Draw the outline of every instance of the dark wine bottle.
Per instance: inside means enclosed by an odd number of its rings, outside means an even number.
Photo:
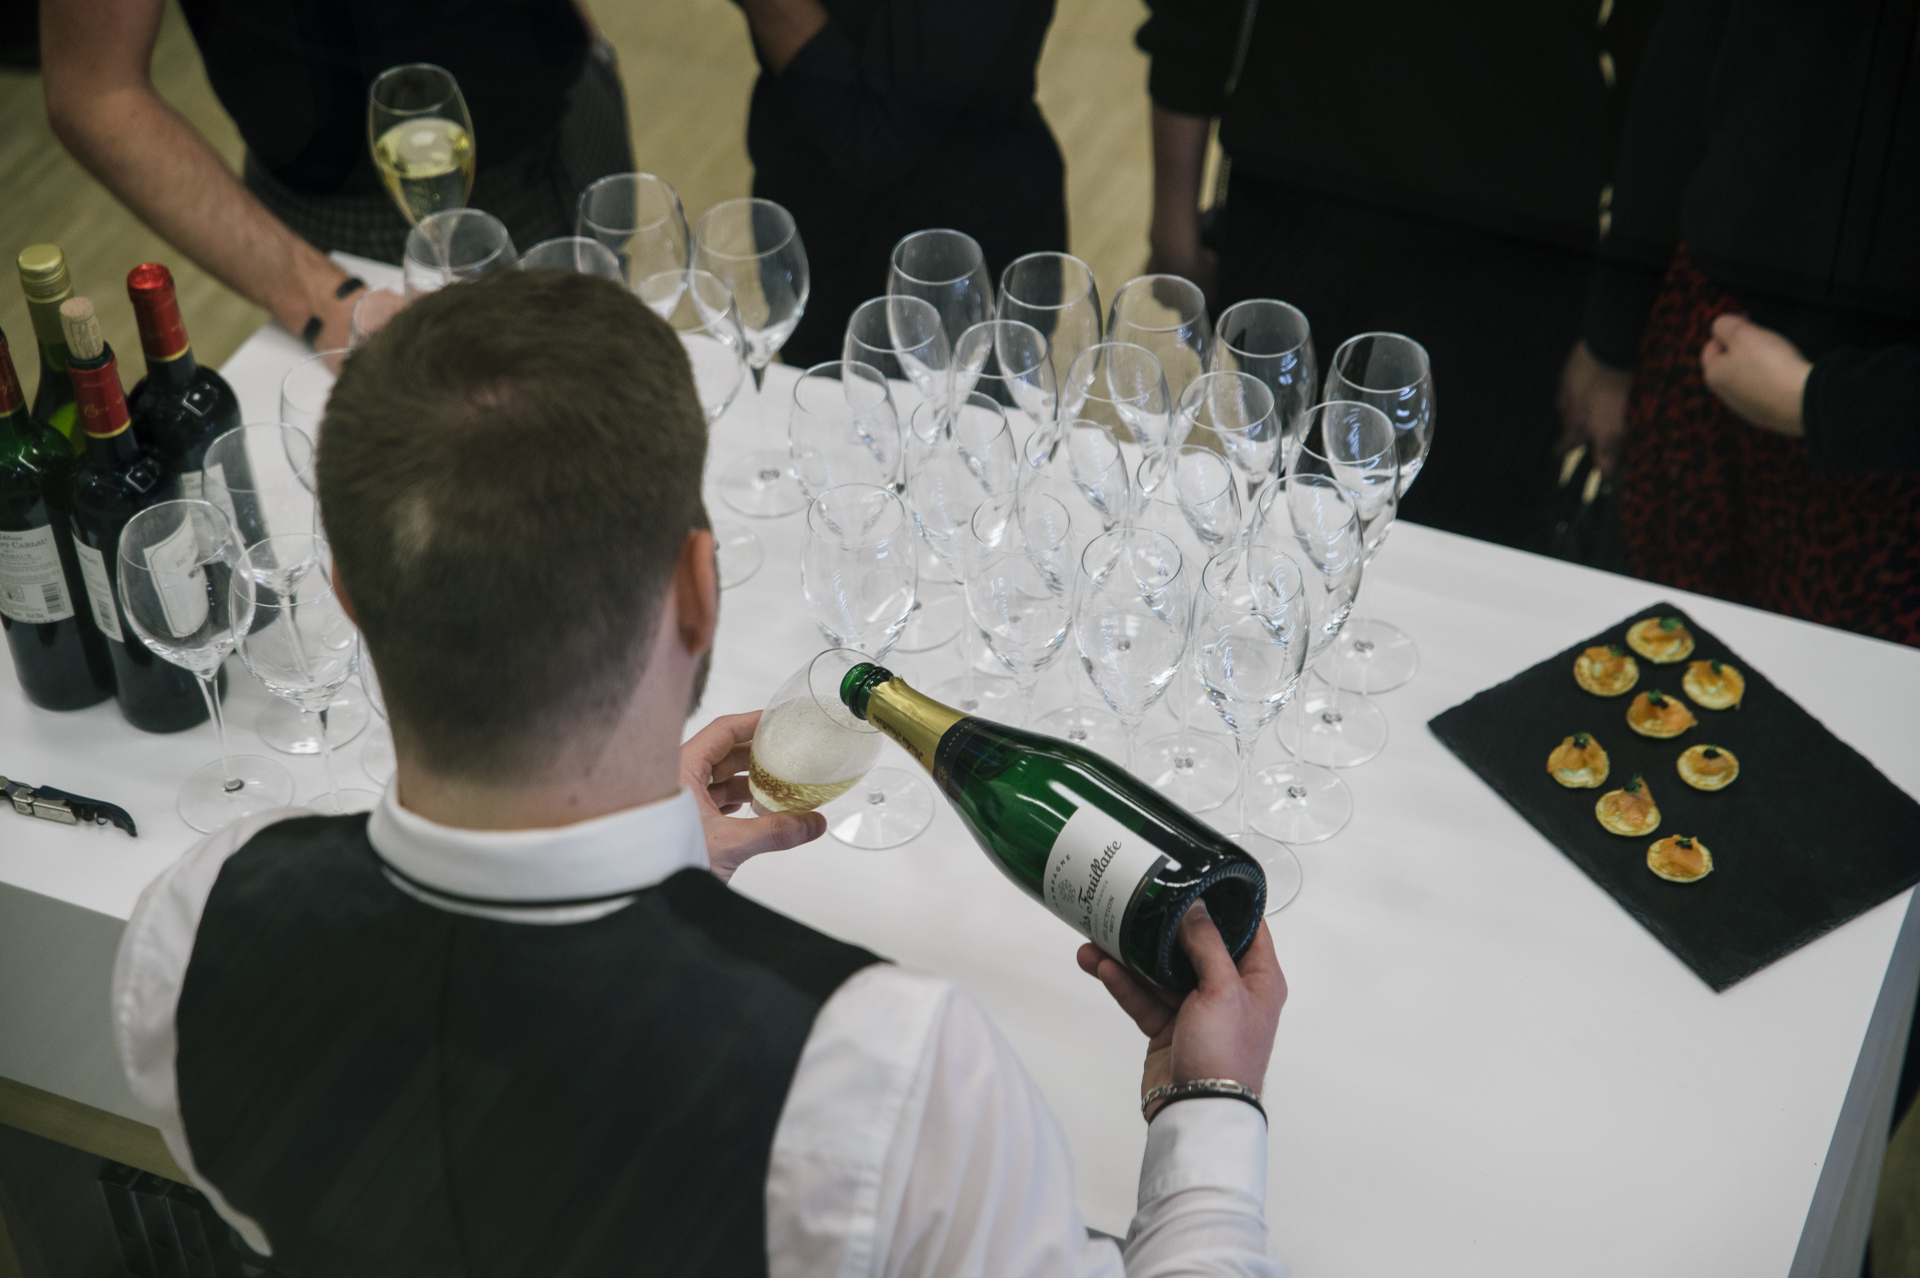
[[[141,641],[120,607],[116,590],[119,536],[126,523],[143,509],[163,499],[164,464],[133,432],[112,349],[105,344],[90,300],[72,297],[60,307],[70,354],[68,369],[74,385],[87,450],[75,473],[72,500],[74,546],[95,623],[103,634],[112,660],[118,704],[130,724],[150,732],[175,732],[206,721],[208,712],[196,678],[184,669],[159,658]]]
[[[208,445],[218,436],[241,425],[241,407],[231,387],[218,372],[197,364],[187,337],[170,271],[163,264],[147,263],[134,267],[127,280],[146,363],[146,375],[127,396],[134,432],[167,467],[166,496],[199,500],[202,495],[202,469]]]
[[[76,396],[67,372],[68,348],[58,308],[74,293],[62,250],[50,243],[26,246],[17,257],[17,268],[37,343],[39,358],[38,381],[30,412],[33,419],[57,432],[67,441],[74,456],[84,452],[84,438],[76,423]]]
[[[879,665],[855,665],[842,680],[841,697],[850,710],[905,748],[931,775],[988,856],[1017,885],[1142,980],[1175,993],[1195,988],[1196,974],[1178,938],[1180,920],[1195,901],[1202,900],[1233,957],[1239,958],[1255,936],[1264,912],[1267,881],[1259,864],[1233,843],[1109,760],[1067,741],[1017,730],[967,715],[926,697]]]
[[[114,693],[110,657],[87,607],[71,536],[70,493],[74,462],[66,439],[30,417],[4,332],[0,332],[0,621],[21,687],[33,704],[52,710],[72,710],[94,705]]]

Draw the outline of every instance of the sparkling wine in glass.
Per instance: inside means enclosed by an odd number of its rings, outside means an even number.
[[[788,678],[767,702],[750,747],[749,789],[756,812],[811,811],[844,795],[867,775],[879,758],[883,739],[876,728],[853,715],[840,699],[840,686],[849,670],[869,659],[855,650],[837,648],[821,653]]]
[[[243,816],[287,805],[293,794],[292,778],[279,764],[253,755],[230,755],[215,682],[221,663],[254,621],[253,585],[239,566],[243,555],[227,519],[214,504],[200,500],[161,502],[136,514],[121,531],[118,546],[118,587],[126,616],[143,643],[158,657],[193,673],[199,683],[219,740],[220,759],[195,771],[182,786],[178,798],[179,815],[194,829],[209,833]]]
[[[416,224],[434,212],[464,207],[471,192],[475,168],[475,147],[471,118],[459,87],[450,71],[428,62],[392,67],[374,78],[368,92],[368,129],[375,166],[407,221]]]
[[[1398,478],[1397,495],[1403,498],[1422,468],[1432,442],[1436,409],[1430,360],[1424,347],[1404,335],[1374,332],[1351,337],[1335,351],[1327,377],[1327,398],[1365,403],[1379,409],[1394,425]],[[1341,686],[1368,693],[1390,690],[1409,681],[1418,670],[1418,650],[1412,639],[1399,627],[1366,617],[1354,617],[1342,634]]]

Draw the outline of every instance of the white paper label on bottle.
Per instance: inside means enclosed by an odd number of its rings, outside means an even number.
[[[179,527],[162,540],[145,548],[145,557],[167,626],[174,638],[183,639],[193,635],[207,619],[209,611],[208,590],[205,571],[199,562],[199,541],[193,520],[183,519]]]
[[[76,533],[75,548],[96,625],[105,636],[113,641],[124,642],[114,601],[112,581],[103,557],[99,551],[85,544]]]
[[[1101,810],[1084,804],[1070,817],[1053,844],[1044,873],[1043,898],[1048,908],[1105,952],[1119,959],[1121,927],[1140,883],[1152,873],[1166,854]]]
[[[205,480],[202,472],[198,470],[182,469],[177,476],[177,495],[179,499],[190,500],[201,500],[205,498]]]
[[[0,530],[0,613],[13,621],[26,624],[45,624],[67,619],[75,614],[66,586],[51,525],[23,531]]]
[[[200,491],[190,494],[198,499],[205,500],[219,508],[234,528],[237,537],[242,535],[233,496],[226,483],[223,464],[214,461],[194,476],[201,486]]]

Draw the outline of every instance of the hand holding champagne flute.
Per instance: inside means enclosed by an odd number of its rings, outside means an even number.
[[[823,652],[787,679],[773,695],[763,712],[752,741],[748,786],[756,813],[809,812],[851,790],[877,762],[883,741],[877,729],[852,715],[839,698],[840,685],[847,671],[868,659],[856,651],[836,648]]]

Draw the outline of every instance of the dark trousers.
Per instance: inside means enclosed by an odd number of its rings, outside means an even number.
[[[1425,470],[1402,503],[1400,517],[1475,537],[1530,549],[1542,548],[1541,502],[1556,475],[1551,449],[1559,431],[1555,400],[1560,369],[1579,334],[1590,261],[1587,254],[1301,191],[1237,169],[1216,231],[1221,306],[1256,296],[1278,298],[1299,307],[1308,317],[1323,373],[1340,342],[1367,330],[1400,332],[1424,344],[1431,358],[1437,408],[1434,440]]]

